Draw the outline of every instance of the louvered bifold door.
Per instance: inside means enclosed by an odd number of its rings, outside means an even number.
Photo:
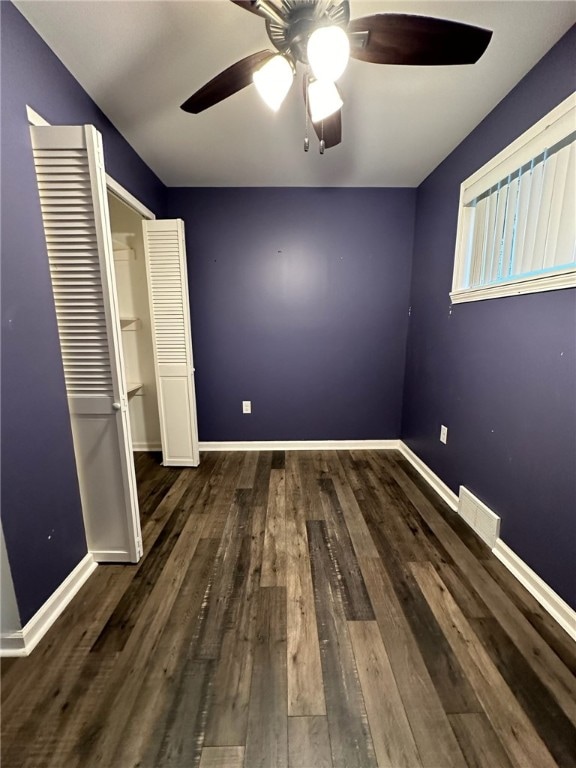
[[[199,457],[193,363],[184,228],[182,219],[147,221],[143,222],[146,262],[151,315],[163,458],[165,466],[198,466]]]
[[[88,549],[98,561],[137,561],[141,554],[141,537],[118,313],[101,136],[92,126],[31,127],[33,150],[53,289]]]

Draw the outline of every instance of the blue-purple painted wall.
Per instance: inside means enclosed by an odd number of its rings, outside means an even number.
[[[104,135],[106,162],[109,173],[150,207],[161,214],[164,187],[150,171],[11,3],[0,1],[1,41],[1,133],[2,167],[1,193],[2,299],[1,423],[2,451],[2,522],[21,620],[24,625],[85,555],[86,547],[52,293],[26,113],[27,103],[53,124],[94,124]]]
[[[449,306],[460,183],[569,95],[576,86],[576,29],[572,29],[433,173],[418,190],[411,301],[412,309],[408,342],[402,438],[456,493],[463,483],[502,517],[501,536],[510,547],[568,602],[576,607],[576,569],[573,558],[576,541],[576,292],[572,289]],[[448,426],[448,445],[439,443],[440,424]]]
[[[414,217],[415,189],[255,189],[168,189],[168,211],[185,220],[187,245],[200,439],[204,441],[389,439],[399,438]],[[242,415],[242,400],[252,400],[252,415]]]
[[[52,123],[94,123],[103,134],[109,173],[158,214],[183,217],[186,223],[201,440],[378,439],[399,437],[403,398],[403,435],[410,446],[454,489],[463,482],[503,515],[503,538],[568,601],[572,600],[576,446],[574,292],[566,291],[458,306],[448,314],[459,182],[566,96],[573,85],[575,32],[570,33],[418,190],[300,189],[165,189],[10,2],[0,2],[2,74],[2,520],[22,623],[26,623],[86,553],[53,302],[25,109],[27,103]],[[404,386],[408,303],[413,306]],[[441,422],[450,427],[447,447],[437,442]],[[241,415],[243,399],[253,400],[253,414]],[[414,232],[414,263],[411,300],[409,294]]]

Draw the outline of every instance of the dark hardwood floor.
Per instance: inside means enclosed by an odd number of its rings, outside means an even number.
[[[398,452],[333,452],[207,453],[198,469],[162,468],[155,454],[136,455],[145,555],[137,566],[100,566],[30,657],[2,661],[2,768],[354,768],[422,766],[429,768],[536,768],[576,766],[576,654],[575,645],[464,524],[430,489]]]

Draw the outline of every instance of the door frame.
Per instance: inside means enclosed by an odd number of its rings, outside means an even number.
[[[157,216],[119,183],[106,172],[106,182],[107,190],[121,201],[131,208],[144,219],[149,220],[156,220]]]

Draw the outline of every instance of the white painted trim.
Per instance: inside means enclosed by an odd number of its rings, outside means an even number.
[[[113,194],[130,207],[137,213],[146,219],[151,220],[156,220],[156,215],[120,184],[107,173],[105,173],[107,190]]]
[[[97,564],[91,553],[88,553],[28,622],[21,631],[0,636],[0,656],[28,656],[56,621],[96,568]]]
[[[558,272],[550,275],[525,278],[494,285],[451,291],[450,296],[452,304],[456,304],[475,301],[547,291],[569,288],[576,288],[576,268],[563,272]]]
[[[16,632],[20,632],[22,627],[14,587],[3,531],[2,524],[0,520],[0,634],[10,635]]]
[[[51,124],[47,121],[33,109],[27,105],[26,109],[28,121],[30,125],[38,127],[43,126],[48,126]]]
[[[504,564],[513,575],[572,638],[576,641],[576,612],[564,601],[510,548],[499,538],[492,550],[493,554]],[[405,457],[420,473],[437,493],[456,511],[458,507],[458,498],[442,480],[417,456],[411,450],[405,443],[400,442],[400,451]]]
[[[479,169],[462,183],[463,194],[462,203],[466,205],[477,196],[530,160],[546,148],[552,146],[574,130],[573,119],[573,112],[576,108],[576,93],[572,93],[564,100]],[[534,150],[533,141],[538,141],[538,148]]]
[[[135,561],[132,553],[124,550],[91,550],[89,554],[91,555],[96,563],[134,563]],[[139,533],[136,538],[140,540],[141,533]]]
[[[401,440],[399,447],[401,453],[407,459],[429,484],[448,505],[452,510],[457,511],[458,507],[458,497],[430,468]]]
[[[576,612],[535,573],[521,558],[499,538],[493,550],[494,555],[501,561],[516,578],[569,635],[576,642]]]
[[[28,653],[26,649],[22,631],[18,631],[8,634],[0,634],[0,658],[11,657],[17,657],[28,656]]]
[[[147,443],[143,442],[133,442],[133,452],[156,452],[162,450],[162,446],[160,442]]]
[[[199,442],[199,451],[253,451],[288,450],[388,450],[399,449],[401,444],[399,440],[344,440],[340,441],[277,441]]]

